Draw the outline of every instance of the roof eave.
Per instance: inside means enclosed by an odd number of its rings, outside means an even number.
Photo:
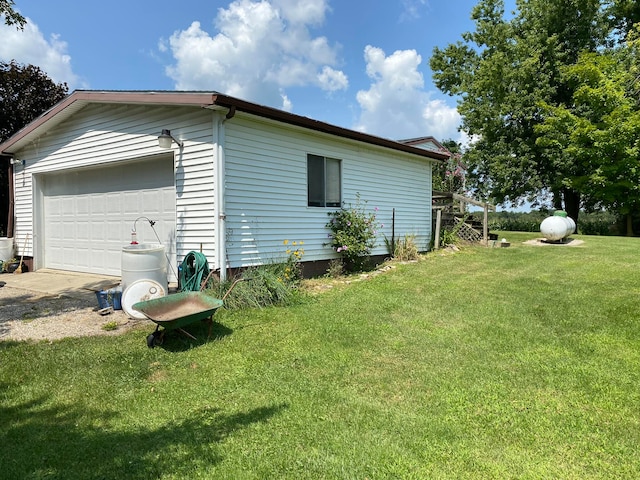
[[[235,107],[239,111],[282,122],[341,137],[418,155],[433,160],[444,161],[448,160],[448,155],[415,147],[392,140],[353,130],[347,129],[323,122],[270,107],[256,104],[221,94],[216,94],[213,99],[213,105],[229,108]]]
[[[77,90],[19,131],[0,145],[0,153],[13,155],[34,137],[42,135],[45,128],[65,119],[64,112],[71,112],[73,106],[80,107],[89,103],[117,103],[159,105],[172,105],[233,108],[254,115],[332,135],[412,154],[438,161],[445,161],[449,157],[443,153],[426,150],[392,140],[337,126],[270,107],[260,105],[215,92],[189,92],[167,91],[156,92],[144,91],[93,91]]]
[[[52,126],[51,122],[58,123],[54,120],[67,118],[63,114],[75,106],[79,107],[91,103],[136,104],[159,105],[183,105],[188,106],[192,105],[203,106],[211,104],[215,92],[173,92],[163,91],[159,92],[141,91],[93,91],[77,90],[72,93],[17,132],[0,145],[0,153],[11,155],[20,150],[32,135],[40,136],[44,133],[40,131],[45,125]]]

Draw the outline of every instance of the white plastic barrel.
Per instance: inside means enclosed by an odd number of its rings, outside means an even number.
[[[13,258],[14,248],[14,238],[0,237],[0,261],[5,262]]]
[[[168,293],[167,267],[167,263],[164,246],[157,244],[135,244],[123,246],[122,251],[121,265],[122,287],[123,293],[129,285],[139,280],[152,280],[159,283]]]

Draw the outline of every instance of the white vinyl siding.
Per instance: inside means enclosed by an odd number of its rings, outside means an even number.
[[[44,267],[45,248],[44,221],[42,217],[43,191],[37,180],[38,175],[84,168],[115,166],[125,169],[130,162],[170,155],[174,157],[175,199],[175,231],[171,240],[175,258],[170,259],[174,268],[190,250],[202,250],[214,268],[219,259],[216,247],[216,222],[214,216],[217,200],[213,137],[215,113],[198,107],[192,107],[98,104],[89,104],[19,152],[18,158],[26,160],[25,166],[15,166],[15,189],[16,241],[21,251],[25,236],[29,235],[25,255],[34,255],[37,269]],[[175,144],[169,151],[159,148],[157,138],[163,128],[168,128],[176,138],[185,140],[184,149],[180,150]],[[130,241],[130,232],[136,217],[132,211],[124,221],[129,227],[114,233],[125,244]],[[154,233],[138,224],[139,241],[155,241]],[[138,216],[154,216],[142,208]]]
[[[21,254],[34,256],[36,270],[45,266],[46,232],[44,214],[47,174],[80,172],[86,168],[126,168],[137,161],[154,161],[172,155],[175,184],[175,235],[170,240],[176,255],[171,262],[174,268],[189,251],[202,251],[213,268],[218,268],[225,252],[230,268],[282,260],[286,255],[284,241],[304,242],[304,261],[323,260],[337,256],[327,244],[327,214],[339,207],[308,207],[307,154],[340,160],[340,172],[330,171],[329,176],[340,177],[341,192],[328,191],[347,206],[359,196],[371,211],[377,206],[377,218],[382,224],[374,254],[386,254],[383,235],[391,237],[391,219],[395,208],[395,235],[414,234],[420,249],[427,249],[431,234],[431,160],[422,157],[256,117],[239,111],[221,125],[217,123],[221,113],[198,107],[104,104],[90,103],[47,131],[16,154],[26,165],[15,165],[15,238]],[[143,205],[139,212],[127,210],[119,231],[108,233],[124,245],[130,241],[130,231],[136,216],[152,216]],[[173,135],[184,142],[184,148],[160,149],[156,140],[162,129],[170,129]],[[138,241],[153,241],[152,233],[138,223]],[[219,239],[226,235],[226,252],[218,251]],[[218,185],[224,185],[224,205],[219,203]],[[218,231],[219,217],[226,217],[224,230]],[[217,178],[218,167],[226,169],[224,178]],[[21,247],[28,234],[27,249]]]
[[[378,206],[377,217],[382,224],[374,254],[386,254],[383,235],[391,237],[393,208],[396,216],[395,231],[396,238],[408,234],[414,234],[420,249],[427,250],[431,237],[431,164],[428,159],[318,133],[246,116],[238,115],[225,124],[227,245],[230,266],[237,267],[282,260],[285,256],[284,240],[305,242],[303,261],[328,259],[335,256],[327,242],[329,232],[325,226],[329,218],[327,214],[338,207],[309,207],[307,185],[307,154],[311,153],[341,160],[342,176],[342,200],[345,205],[355,203],[358,193],[371,212]]]

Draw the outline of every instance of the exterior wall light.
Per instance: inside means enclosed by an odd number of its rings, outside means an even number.
[[[169,149],[172,145],[172,141],[178,144],[181,149],[184,146],[183,143],[174,138],[171,134],[170,130],[164,128],[161,133],[158,137],[158,144],[160,148]]]
[[[20,160],[16,158],[11,158],[10,160],[10,164],[13,165],[20,165],[24,166],[26,163],[26,161],[24,160]]]

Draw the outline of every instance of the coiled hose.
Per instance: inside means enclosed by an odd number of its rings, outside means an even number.
[[[209,268],[207,259],[202,253],[191,251],[185,257],[181,265],[181,269],[179,273],[180,285],[182,291],[200,291],[202,282],[206,280],[209,274]]]

